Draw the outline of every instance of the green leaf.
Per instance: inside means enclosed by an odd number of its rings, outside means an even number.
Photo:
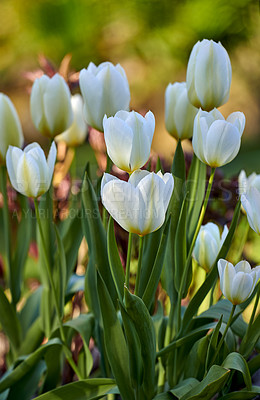
[[[31,353],[35,351],[41,344],[44,338],[44,333],[42,329],[42,325],[40,317],[38,317],[32,324],[29,329],[28,329],[19,349],[18,355],[26,355]]]
[[[180,287],[182,276],[186,261],[187,255],[186,229],[187,205],[187,196],[185,196],[182,205],[180,213],[177,227],[175,236],[174,247],[174,271],[175,273],[174,280],[176,291],[178,292]],[[186,297],[186,292],[183,296]]]
[[[159,282],[164,261],[167,243],[170,226],[171,221],[170,217],[169,217],[164,228],[156,256],[151,272],[150,277],[144,292],[142,299],[149,310],[154,300],[155,295]]]
[[[80,334],[82,338],[85,354],[86,359],[85,366],[85,376],[88,377],[92,369],[93,365],[93,359],[91,353],[89,349],[89,341],[93,333],[94,329],[94,323],[95,323],[93,314],[88,313],[90,314],[82,314],[72,320],[67,321],[64,325],[65,327],[69,327]]]
[[[175,236],[180,213],[182,203],[184,194],[185,178],[186,178],[185,163],[184,154],[182,148],[181,141],[179,141],[176,149],[173,162],[171,171],[174,178],[174,188],[172,196],[168,208],[167,215],[171,215],[171,224],[169,236],[168,244],[166,252],[164,265],[162,273],[162,278],[161,280],[163,288],[164,288],[169,296],[172,304],[176,296],[176,292],[174,282],[174,248],[173,244],[175,241]]]
[[[129,362],[127,346],[120,322],[119,322],[115,308],[113,304],[107,288],[100,274],[97,274],[97,287],[104,329],[103,336],[104,334],[104,339],[107,356],[115,379],[120,391],[122,398],[132,400],[134,395],[130,383],[130,379]]]
[[[107,240],[108,256],[111,273],[114,281],[115,286],[117,290],[118,298],[122,301],[123,297],[125,276],[120,257],[118,251],[114,230],[114,222],[112,218],[113,217],[110,217],[108,227],[107,236]]]
[[[250,328],[247,336],[245,335],[243,339],[241,344],[240,351],[244,356],[246,358],[248,357],[256,345],[256,344],[260,337],[260,314],[259,314],[253,323]]]
[[[228,355],[222,364],[222,367],[229,369],[237,370],[238,371],[242,373],[244,380],[245,383],[248,390],[251,391],[252,387],[250,372],[246,361],[241,354],[237,353],[238,352],[233,352]]]
[[[71,216],[71,212],[68,218],[64,221],[62,223],[60,227],[60,232],[63,245],[66,257],[67,273],[66,275],[68,280],[74,270],[77,259],[79,247],[81,243],[83,236],[81,217],[80,211],[79,210]]]
[[[231,224],[229,230],[228,234],[221,248],[214,264],[212,268],[201,287],[198,290],[189,303],[184,315],[182,325],[184,328],[184,330],[188,328],[193,316],[195,315],[204,299],[210,290],[214,283],[218,275],[217,266],[217,261],[221,258],[225,258],[227,254],[231,244],[232,239],[234,235],[237,223],[240,213],[240,209],[241,205],[240,200],[236,206]]]
[[[40,306],[43,287],[39,285],[39,288],[30,294],[25,303],[23,307],[18,315],[19,320],[21,324],[23,337],[24,338],[27,332],[39,316],[40,314]]]
[[[52,348],[63,345],[59,339],[51,339],[47,343],[43,345],[33,353],[26,357],[17,367],[13,369],[11,373],[4,375],[0,383],[0,393],[9,388],[17,382],[24,378],[25,375],[34,368],[37,363],[42,359],[47,351],[52,351]]]
[[[54,228],[56,237],[57,245],[57,249],[55,267],[53,273],[54,283],[59,303],[60,312],[63,317],[64,308],[65,294],[67,279],[67,271],[65,251],[64,248],[58,228],[54,225]]]
[[[66,297],[70,297],[69,298],[79,291],[84,291],[85,279],[84,275],[82,275],[72,274],[69,279],[68,282],[66,290]]]
[[[130,316],[129,316],[122,303],[119,303],[125,334],[127,343],[129,358],[129,364],[131,381],[133,389],[140,388],[143,380],[143,363],[141,355],[141,348],[140,341],[133,322]]]
[[[20,345],[21,339],[21,326],[18,319],[14,309],[9,302],[4,292],[2,287],[0,285],[0,323],[5,333],[8,337],[15,351],[17,351]]]
[[[222,314],[219,320],[210,337],[209,345],[208,345],[206,357],[205,371],[209,370],[208,369],[208,364],[209,364],[212,357],[214,357],[214,355],[216,351],[218,343],[218,339],[219,333],[222,323],[223,316]]]
[[[188,197],[188,209],[187,226],[188,242],[190,243],[194,235],[204,197],[205,193],[206,181],[206,164],[202,163],[194,154],[190,168],[186,185],[187,189]]]
[[[99,378],[101,379],[88,379],[75,382],[62,386],[47,393],[38,396],[35,400],[85,400],[90,400],[99,399],[103,397],[117,387],[114,379]]]
[[[213,365],[204,379],[190,390],[189,392],[182,396],[180,400],[211,400],[213,396],[219,392],[226,382],[229,376],[230,371],[222,367],[215,365]]]
[[[243,390],[230,393],[227,394],[219,398],[219,400],[247,400],[254,399],[258,398],[256,396],[260,394],[260,387],[258,386],[253,386],[251,391],[244,389]]]
[[[165,393],[161,393],[157,395],[152,399],[154,400],[173,400],[176,398],[169,392],[163,392]]]
[[[193,388],[199,384],[199,382],[197,379],[193,378],[189,378],[185,379],[173,388],[170,392],[179,399],[187,393],[191,391]]]
[[[131,294],[125,286],[124,295],[126,311],[131,318],[133,322],[140,341],[141,347],[141,352],[143,363],[144,370],[143,383],[143,389],[148,398],[152,398],[154,394],[155,376],[155,369],[156,347],[156,340],[154,328],[152,319],[147,308],[142,300],[138,296]]]
[[[187,378],[191,376],[199,380],[203,379],[204,374],[205,370],[205,362],[207,358],[207,353],[209,345],[209,339],[210,341],[209,335],[205,335],[200,339],[196,341],[192,347],[192,348],[189,353],[187,352],[186,351],[186,345],[185,348],[185,353],[188,353],[185,364],[184,375]]]
[[[102,278],[106,283],[107,288],[114,305],[117,306],[117,295],[116,290],[110,269],[107,250],[106,232],[102,223],[97,200],[93,187],[86,173],[85,175],[82,187],[83,215],[82,221],[84,234],[86,238],[89,248],[89,263],[92,262],[99,272]]]
[[[8,400],[28,400],[32,399],[38,387],[39,382],[41,378],[46,371],[47,368],[44,360],[39,360],[37,364],[20,380],[15,384],[11,388],[8,396]]]
[[[11,278],[10,287],[12,295],[12,301],[16,305],[20,298],[21,294],[21,288],[23,277],[23,272],[28,253],[32,232],[32,225],[31,210],[29,204],[28,198],[24,196],[20,195],[20,202],[22,213],[22,217],[18,227],[16,242],[16,247],[14,257],[11,266],[12,270],[10,278]]]

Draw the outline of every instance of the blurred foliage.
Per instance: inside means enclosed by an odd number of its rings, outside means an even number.
[[[164,124],[164,91],[169,82],[185,80],[186,66],[191,49],[197,41],[206,38],[221,42],[230,54],[233,72],[230,100],[221,110],[226,115],[239,109],[246,114],[247,121],[245,139],[259,134],[260,76],[259,66],[260,58],[259,4],[257,0],[182,0],[99,0],[39,0],[35,2],[28,0],[0,0],[0,23],[0,90],[9,94],[17,107],[27,137],[39,139],[29,120],[28,99],[25,94],[25,87],[28,83],[24,77],[24,72],[38,68],[37,57],[42,53],[53,61],[58,67],[65,54],[72,53],[72,69],[79,70],[87,66],[90,61],[97,63],[108,60],[114,63],[120,62],[125,69],[130,83],[132,97],[131,106],[140,111],[150,109],[156,114],[157,128],[153,146],[160,154],[172,157],[175,145],[173,139],[166,134]]]

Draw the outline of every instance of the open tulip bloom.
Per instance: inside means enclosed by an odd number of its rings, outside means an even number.
[[[150,155],[151,147],[155,126],[155,119],[153,114],[150,110],[144,117],[135,111],[119,111],[112,117],[108,118],[105,116],[103,121],[104,131],[104,137],[107,148],[107,153],[116,166],[125,171],[130,173],[144,166]]]
[[[129,232],[143,236],[160,228],[165,220],[165,215],[172,193],[174,185],[173,177],[169,172],[163,175],[160,171],[157,174],[142,170],[137,170],[132,174],[127,182],[120,180],[114,176],[105,173],[102,179],[101,186],[101,195],[103,204],[111,215],[117,222],[122,227]]]
[[[33,143],[27,146],[22,150],[13,146],[9,146],[6,157],[6,161],[7,169],[12,186],[20,193],[26,196],[36,198],[46,192],[50,186],[53,174],[57,151],[54,141],[51,146],[47,160],[42,149],[38,143]]]
[[[247,300],[252,293],[257,283],[260,276],[260,267],[256,267],[251,269],[250,265],[246,260],[240,261],[234,268],[233,264],[221,258],[218,262],[218,268],[220,279],[220,288],[223,294],[233,305],[237,305],[242,303]]]
[[[202,162],[214,168],[222,166],[232,161],[238,153],[241,143],[241,137],[243,133],[245,125],[245,115],[241,112],[235,112],[229,115],[226,120],[216,108],[210,112],[203,111],[200,109],[196,116],[194,121],[193,138],[192,143],[195,154]]]
[[[91,126],[99,131],[103,131],[103,119],[106,114],[109,117],[115,115],[118,110],[128,110],[130,101],[130,91],[126,75],[124,70],[119,63],[115,66],[109,62],[102,63],[98,66],[91,62],[87,69],[81,70],[79,80],[80,88],[84,101],[84,114],[86,122]]]

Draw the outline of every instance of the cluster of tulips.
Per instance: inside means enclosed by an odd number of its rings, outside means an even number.
[[[110,289],[95,260],[98,276],[99,300],[104,332],[106,352],[116,384],[123,399],[177,398],[181,399],[206,398],[220,392],[223,382],[209,376],[230,328],[237,318],[235,314],[236,306],[251,300],[258,289],[254,308],[245,336],[250,337],[259,299],[260,266],[253,268],[244,259],[235,265],[225,259],[224,249],[230,244],[236,222],[229,229],[226,225],[221,233],[218,225],[212,222],[202,225],[216,169],[232,161],[238,154],[245,125],[245,115],[241,112],[234,112],[225,119],[217,108],[228,101],[232,72],[228,54],[222,45],[211,40],[204,40],[195,44],[189,58],[186,82],[169,84],[165,93],[165,122],[167,130],[178,142],[171,173],[151,172],[143,168],[149,159],[155,127],[155,116],[150,110],[144,116],[135,111],[129,111],[130,91],[125,71],[119,64],[115,66],[108,61],[97,66],[92,63],[80,72],[79,83],[81,94],[72,95],[65,81],[58,73],[51,78],[45,75],[35,80],[30,97],[31,116],[35,126],[42,134],[53,140],[47,160],[39,144],[33,143],[21,149],[24,141],[20,122],[14,107],[9,98],[2,93],[0,97],[0,124],[1,132],[0,155],[1,164],[6,165],[10,181],[16,191],[34,199],[35,209],[45,256],[45,264],[53,293],[55,309],[59,319],[60,337],[64,344],[66,340],[59,306],[52,275],[52,266],[49,265],[37,198],[47,192],[51,185],[57,152],[55,142],[62,140],[70,147],[78,146],[85,141],[88,125],[103,132],[108,156],[117,167],[130,175],[127,182],[105,171],[101,183],[101,196],[102,204],[113,219],[129,233],[127,261],[124,271],[118,255],[108,249],[110,272],[115,289],[121,317],[112,311],[109,316],[115,319],[109,324],[106,315],[105,303],[110,304]],[[182,300],[187,294],[191,279],[192,257],[212,278],[216,265],[220,276],[220,288],[223,294],[232,305],[225,329],[221,330],[222,316],[213,328],[213,355],[208,350],[204,378],[215,384],[215,389],[203,397],[202,392],[208,386],[203,378],[203,388],[196,387],[194,382],[185,390],[185,377],[178,373],[178,351],[187,320],[183,314]],[[239,187],[243,212],[247,215],[250,227],[260,235],[260,177],[255,174],[247,177],[243,170],[239,177]],[[160,327],[166,333],[160,345],[156,344],[151,315],[154,310],[155,294],[160,278],[167,282],[162,284],[166,291],[171,284],[174,288],[170,297],[170,310],[168,320]],[[194,155],[192,177],[196,183],[184,193],[185,176],[183,152],[181,141],[192,137]],[[109,348],[107,335],[117,335],[119,328],[112,329],[120,321],[124,329],[129,355]],[[131,251],[133,234],[139,235],[139,256],[133,295],[130,283],[131,269]],[[155,258],[145,273],[142,267],[143,259],[146,249],[152,252],[153,244],[156,251]],[[68,348],[64,353],[79,379],[81,374]],[[194,194],[200,186],[202,201],[195,206],[196,200],[189,201],[189,189]],[[204,183],[206,164],[211,170],[205,197]],[[247,361],[226,362],[223,368],[242,370],[233,366]],[[159,372],[155,372],[155,357],[156,347],[161,360],[158,365]],[[130,361],[124,374],[120,369],[125,358]],[[111,221],[108,228],[108,247],[111,246]],[[87,236],[90,248],[96,238]],[[103,304],[100,293],[104,285],[109,289],[104,289]],[[158,378],[157,396],[155,389],[155,374]],[[166,257],[171,263],[165,273]],[[153,353],[148,355],[149,344]],[[123,380],[131,376],[130,383]],[[145,287],[143,282],[148,270]],[[259,334],[254,341],[253,347],[259,338]],[[178,381],[181,389],[178,396]],[[211,286],[202,293],[207,294]],[[117,309],[118,304],[111,305]],[[218,343],[220,331],[222,336]]]

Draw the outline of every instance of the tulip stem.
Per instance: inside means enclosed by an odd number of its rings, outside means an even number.
[[[1,190],[3,197],[3,214],[4,236],[5,248],[6,256],[7,270],[8,270],[10,286],[12,289],[13,285],[12,282],[13,276],[12,278],[11,263],[11,258],[10,237],[10,228],[9,213],[8,202],[7,187],[6,170],[5,166],[1,166],[0,168],[1,172]],[[13,303],[13,299],[12,297],[12,301]]]
[[[64,352],[67,360],[77,376],[82,381],[83,377],[81,374],[72,357],[70,349],[67,347],[66,342],[65,334],[63,325],[62,316],[60,312],[57,296],[57,294],[54,283],[51,269],[50,264],[48,258],[46,246],[39,212],[39,208],[38,204],[37,199],[34,199],[35,211],[38,225],[41,239],[44,258],[45,264],[47,271],[48,276],[51,287],[54,303],[58,319],[60,334],[64,347]]]
[[[227,324],[223,334],[221,338],[220,342],[219,342],[217,347],[213,358],[208,368],[208,371],[212,365],[213,365],[216,358],[220,350],[226,336],[227,332],[230,327],[232,323],[232,321],[236,307],[236,305],[233,305],[232,308]],[[205,374],[205,376],[207,372],[206,370]]]
[[[130,232],[129,231],[128,244],[127,257],[126,266],[125,283],[126,287],[129,289],[130,271],[131,254],[132,246],[132,235],[134,235]]]
[[[187,279],[187,275],[189,270],[192,254],[197,237],[204,218],[208,202],[212,187],[214,178],[215,170],[215,168],[211,168],[211,172],[208,184],[204,201],[201,210],[199,218],[189,251],[185,264],[183,275],[181,280],[180,289],[178,295],[177,314],[178,312],[177,319],[177,327],[176,331],[178,332],[180,328],[181,320],[181,301]]]
[[[139,295],[139,288],[140,280],[141,270],[142,260],[143,252],[144,236],[140,236],[139,239],[139,248],[138,263],[136,279],[135,288],[135,293],[138,297]]]

